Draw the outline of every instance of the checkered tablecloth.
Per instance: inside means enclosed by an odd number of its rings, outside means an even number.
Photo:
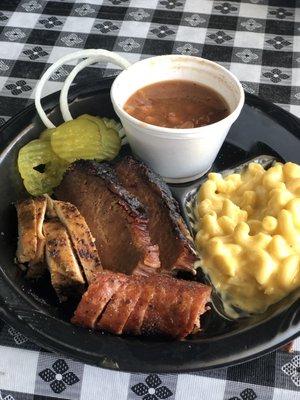
[[[209,0],[83,0],[75,1],[15,0],[0,0],[0,114],[2,123],[33,101],[36,82],[48,66],[62,56],[81,48],[104,48],[118,52],[133,62],[151,55],[174,53],[200,56],[217,61],[236,74],[242,82],[245,90],[277,103],[300,117],[300,3],[292,0],[215,1]],[[300,340],[295,341],[293,353],[278,351],[243,365],[207,372],[175,375],[151,374],[133,374],[113,372],[86,365],[40,349],[11,327],[0,322],[0,400],[50,399],[54,398],[92,400],[156,400],[160,399],[195,400],[300,400]],[[81,73],[78,79],[98,79],[118,72],[113,65],[96,65],[88,68]],[[45,90],[45,94],[58,90],[74,64],[69,64],[59,69],[52,77]]]

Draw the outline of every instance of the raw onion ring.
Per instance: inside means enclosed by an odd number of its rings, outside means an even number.
[[[94,61],[97,57],[97,61],[102,60],[112,62],[124,68],[128,68],[131,64],[126,59],[110,51],[101,49],[86,49],[73,53],[69,54],[63,57],[49,67],[45,72],[38,83],[36,88],[35,99],[35,106],[38,113],[41,119],[47,128],[55,128],[55,125],[50,121],[42,107],[41,102],[41,96],[43,88],[45,84],[49,78],[56,70],[67,62],[87,57],[90,61],[92,57]],[[74,69],[82,63],[81,61]],[[75,75],[79,72],[82,68],[77,70],[78,71]],[[86,63],[85,65],[90,65]],[[68,111],[68,105],[67,108]]]

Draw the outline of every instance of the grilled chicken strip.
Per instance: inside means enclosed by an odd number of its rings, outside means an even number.
[[[37,220],[36,209],[34,200],[30,198],[16,204],[16,207],[18,219],[18,244],[16,256],[19,263],[26,263],[31,261],[35,259],[37,248],[38,237],[37,232]]]
[[[43,232],[43,225],[45,217],[46,209],[47,205],[47,201],[45,196],[40,196],[35,198],[34,197],[34,201],[36,213],[36,225],[37,245],[35,257],[29,262],[29,267],[27,273],[27,278],[37,278],[44,274],[45,268],[44,258],[45,242],[45,238]]]
[[[53,201],[53,206],[58,218],[66,228],[68,232],[75,251],[83,269],[87,282],[90,283],[98,272],[102,270],[101,264],[95,244],[95,241],[85,220],[79,212],[77,208],[73,205],[71,203],[59,201]]]
[[[160,335],[176,339],[182,339],[196,330],[200,328],[200,316],[208,309],[206,305],[210,299],[211,288],[200,283],[176,279],[167,275],[154,274],[148,277],[133,275],[127,276],[123,274],[104,271],[97,276],[83,296],[76,310],[71,322],[88,328],[102,329],[115,334],[125,333],[151,335]]]
[[[51,220],[44,223],[44,232],[46,240],[46,259],[49,269],[51,277],[51,282],[60,300],[61,301],[65,301],[70,293],[73,295],[77,292],[83,292],[85,281],[82,275],[80,267],[73,252],[71,243],[66,229],[60,221],[56,220]]]

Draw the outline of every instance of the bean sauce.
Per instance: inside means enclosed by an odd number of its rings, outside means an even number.
[[[203,126],[214,123],[226,117],[229,113],[229,108],[224,99],[215,91],[207,86],[189,81],[181,80],[169,80],[152,84],[138,90],[132,95],[128,99],[124,107],[125,111],[132,116],[149,124],[163,127],[176,128],[193,128]]]

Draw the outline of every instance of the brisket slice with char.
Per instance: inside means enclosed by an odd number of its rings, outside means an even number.
[[[57,199],[73,203],[85,219],[92,233],[104,269],[119,271],[128,274],[147,274],[155,272],[160,266],[158,246],[152,244],[149,233],[148,220],[144,207],[137,199],[120,185],[113,169],[109,164],[90,161],[77,161],[67,170],[61,183],[55,192]]]
[[[121,183],[128,191],[138,198],[140,202],[144,204],[148,213],[150,237],[153,243],[158,244],[159,249],[162,272],[166,272],[171,273],[175,270],[185,270],[194,272],[194,264],[196,257],[191,236],[179,212],[178,204],[174,199],[169,189],[159,176],[152,171],[146,164],[137,160],[130,156],[127,156],[119,161],[115,166],[115,170]]]
[[[72,319],[73,323],[89,328],[102,329],[115,334],[129,333],[151,335],[162,335],[170,338],[181,339],[192,333],[196,329],[200,329],[200,316],[208,309],[206,305],[210,298],[211,288],[200,283],[181,280],[165,275],[155,274],[148,276],[127,275],[105,271],[98,274],[82,298]],[[147,301],[144,301],[145,288],[148,288]]]

